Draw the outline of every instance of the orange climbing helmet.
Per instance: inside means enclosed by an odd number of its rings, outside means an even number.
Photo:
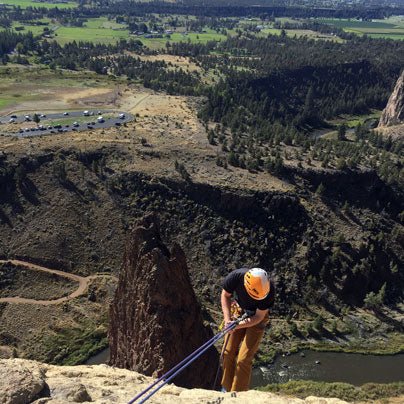
[[[266,271],[260,268],[252,268],[245,273],[244,278],[244,286],[249,296],[256,300],[261,300],[265,299],[268,295],[270,291],[270,283],[268,275]]]

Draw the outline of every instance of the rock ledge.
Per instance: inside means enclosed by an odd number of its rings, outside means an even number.
[[[31,402],[37,404],[62,404],[74,402],[89,402],[101,404],[118,403],[126,403],[151,383],[153,379],[130,370],[114,368],[106,365],[83,366],[57,366],[21,359],[5,359],[0,361],[0,393],[0,404],[21,404]],[[205,404],[212,403],[237,404],[241,403],[268,404],[299,404],[303,403],[320,404],[341,404],[346,403],[338,399],[310,397],[303,400],[297,398],[283,397],[274,394],[255,391],[237,393],[234,398],[230,393],[223,394],[219,392],[200,389],[186,389],[171,385],[167,385],[148,402],[153,403],[162,403]]]

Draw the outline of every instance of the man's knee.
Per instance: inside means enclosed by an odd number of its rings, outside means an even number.
[[[247,364],[247,365],[252,363],[253,360],[256,353],[256,352],[255,348],[254,350],[244,349],[245,350],[240,350],[237,361],[238,363]]]

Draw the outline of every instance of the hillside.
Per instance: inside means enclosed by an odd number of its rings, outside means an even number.
[[[266,333],[253,365],[265,368],[277,357],[305,349],[382,355],[404,353],[404,146],[401,121],[403,88],[402,81],[393,89],[404,63],[404,23],[398,7],[342,4],[335,8],[324,8],[321,0],[307,6],[243,6],[244,0],[221,7],[208,1],[203,7],[197,2],[89,2],[64,4],[69,10],[42,1],[43,8],[28,0],[18,0],[22,6],[0,5],[0,167],[0,358],[26,359],[49,363],[48,375],[55,365],[81,365],[110,344],[111,363],[151,375],[156,368],[163,372],[217,331],[222,318],[220,299],[223,278],[234,269],[246,266],[266,268],[276,284],[276,298]],[[204,364],[210,375],[193,373],[181,386],[210,386],[218,354],[214,352]],[[331,391],[349,390],[348,399],[372,398],[373,388],[361,395],[355,387],[315,386],[321,397]],[[145,239],[135,232],[141,218],[154,217],[160,231]],[[279,391],[302,391],[295,384]],[[169,274],[173,270],[182,281],[173,282]],[[166,271],[161,284],[156,268]],[[394,126],[376,128],[380,120]],[[190,337],[180,328],[197,331]],[[139,252],[153,250],[153,258]],[[190,291],[178,298],[181,288]],[[221,402],[220,396],[206,400]],[[325,374],[325,366],[316,368]]]
[[[2,157],[1,228],[0,255],[5,258],[15,257],[83,276],[98,273],[117,274],[122,262],[124,241],[131,225],[146,212],[156,212],[160,217],[163,236],[179,243],[186,254],[192,283],[203,306],[206,321],[218,321],[218,299],[222,277],[236,266],[260,264],[276,274],[279,292],[272,329],[268,336],[271,343],[264,346],[259,360],[265,361],[276,352],[304,343],[358,351],[396,352],[402,350],[400,303],[402,296],[402,228],[401,220],[402,198],[396,189],[386,184],[372,171],[347,171],[290,169],[281,180],[264,171],[252,175],[242,168],[224,168],[216,165],[214,149],[195,136],[176,146],[168,136],[160,137],[150,131],[148,145],[142,144],[137,122],[120,131],[113,131],[103,134],[74,134],[67,141],[64,135],[27,139],[0,138],[6,152]],[[1,344],[20,356],[58,363],[78,363],[82,357],[80,343],[87,338],[91,352],[105,345],[107,303],[113,290],[106,280],[93,285],[86,294],[69,302],[68,307],[25,307],[3,303],[1,307]],[[378,293],[386,282],[388,286],[382,300],[387,304],[374,311],[371,306],[364,310],[364,299],[370,292]],[[182,163],[192,179],[184,181],[174,163],[175,158]],[[317,317],[323,318],[322,330],[312,328]],[[21,331],[21,324],[30,324],[32,332]],[[356,326],[359,322],[363,330],[358,336]],[[337,332],[333,341],[325,336]],[[293,328],[292,315],[299,320]],[[155,116],[141,119],[158,121]]]

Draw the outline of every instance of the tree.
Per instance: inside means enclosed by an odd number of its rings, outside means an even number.
[[[378,293],[373,292],[369,292],[364,299],[364,303],[365,307],[371,309],[375,310],[379,310],[383,303],[385,298],[386,287],[386,283],[384,283]]]
[[[314,319],[313,324],[313,328],[318,331],[321,331],[323,328],[324,323],[324,319],[319,315]]]
[[[324,183],[320,183],[315,192],[316,194],[321,196],[324,195],[325,189],[324,185],[322,184]]]
[[[344,170],[347,169],[348,166],[347,163],[343,157],[342,157],[338,158],[338,159],[336,163],[336,169],[340,170]]]
[[[63,160],[59,160],[55,162],[53,168],[53,172],[58,181],[63,184],[64,183],[67,181],[67,174],[65,162]]]
[[[298,334],[298,328],[296,324],[296,322],[292,322],[290,325],[290,332],[294,335]]]
[[[19,57],[23,52],[24,54],[24,46],[20,41],[19,44],[18,42],[16,46],[16,50],[18,54]]]
[[[40,116],[39,118],[38,114],[35,113],[33,116],[33,120],[37,125],[40,121]]]
[[[343,141],[347,140],[346,139],[346,126],[343,124],[339,126],[338,131],[338,140]]]

